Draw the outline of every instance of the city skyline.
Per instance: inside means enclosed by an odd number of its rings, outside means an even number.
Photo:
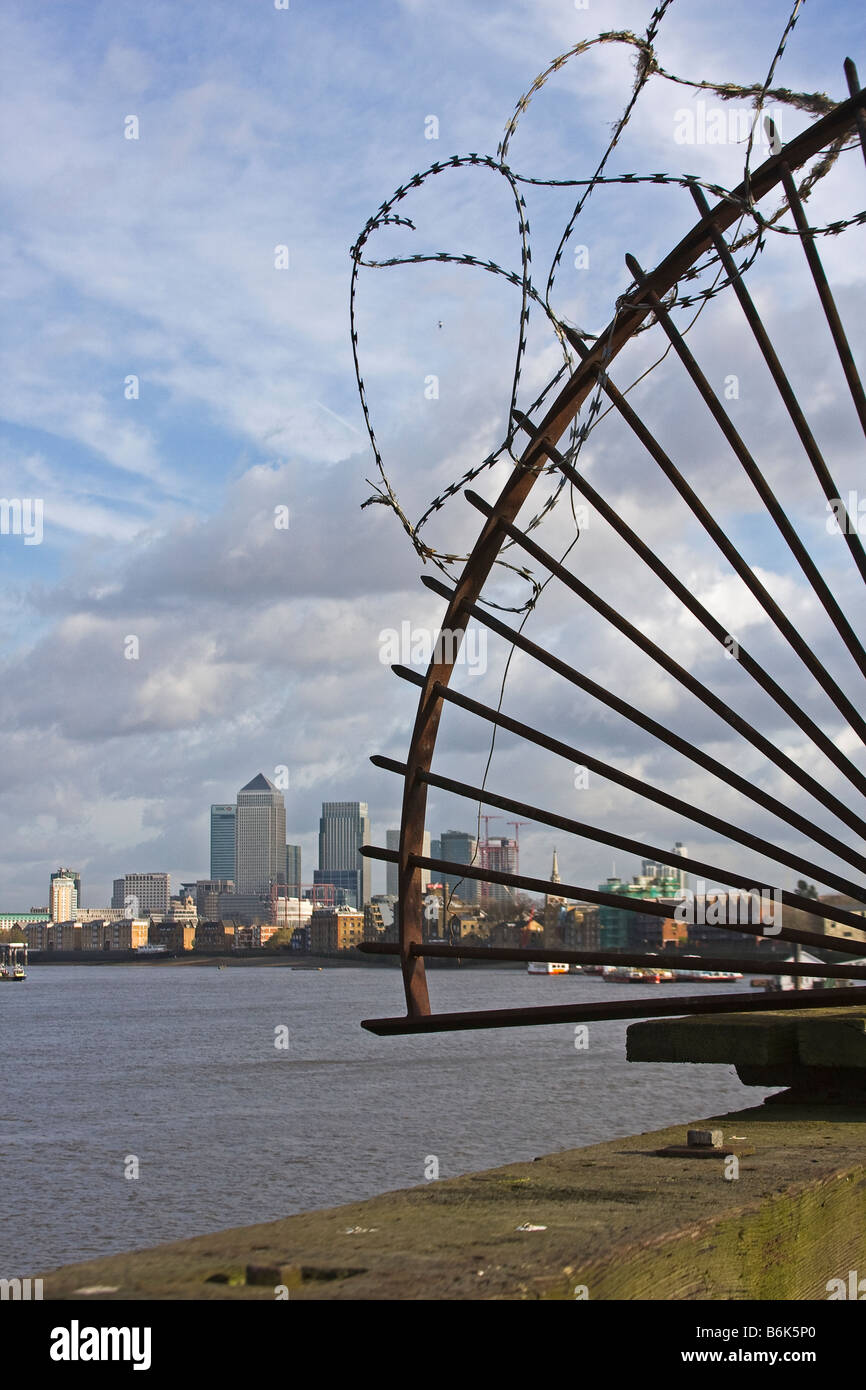
[[[208,877],[208,807],[228,801],[256,767],[273,781],[286,768],[287,839],[316,865],[319,803],[366,799],[375,844],[400,820],[402,786],[368,756],[406,758],[414,693],[386,669],[382,633],[436,634],[443,602],[418,584],[423,562],[387,507],[365,507],[376,468],[355,386],[348,315],[349,246],[397,184],[455,152],[495,153],[516,99],[556,54],[599,31],[598,14],[553,0],[512,0],[502,25],[459,7],[371,6],[352,29],[353,59],[333,74],[334,19],[323,8],[294,6],[252,24],[226,0],[177,6],[113,7],[94,25],[79,23],[75,4],[44,11],[12,0],[5,14],[6,117],[27,135],[8,151],[6,227],[30,251],[12,306],[17,334],[2,387],[4,494],[44,502],[40,536],[0,535],[5,593],[0,898],[13,909],[46,902],[48,872],[65,862],[82,870],[85,903],[108,903],[117,874],[163,867],[175,883]],[[409,518],[485,457],[507,433],[517,290],[505,280],[457,265],[431,264],[360,274],[356,326],[370,408],[387,467]],[[802,697],[833,738],[848,736],[753,604],[611,419],[587,442],[587,471],[729,629],[767,651],[774,679]],[[628,282],[624,254],[653,265],[694,219],[692,201],[681,188],[597,188],[562,259],[553,304],[568,321],[598,333]],[[557,733],[579,729],[580,747],[768,839],[768,817],[518,655],[511,661],[503,709]],[[769,737],[807,758],[801,737],[654,586],[636,579],[611,531],[591,514],[574,551],[581,578]],[[582,177],[605,147],[633,76],[628,55],[603,45],[556,75],[523,115],[511,148],[515,170]],[[791,440],[767,428],[761,410],[766,378],[715,301],[693,331],[717,390],[734,374],[738,393],[725,402],[844,607],[854,603],[822,500],[791,462]],[[447,171],[399,204],[412,225],[380,228],[368,249],[373,257],[454,249],[514,270],[521,250],[508,192],[490,169]],[[488,786],[661,847],[684,839],[696,859],[713,859],[712,838],[598,779],[578,785],[577,770],[499,738]],[[611,157],[616,171],[694,172],[732,188],[743,175],[738,103],[720,141],[706,138],[711,96],[655,79]],[[805,378],[819,405],[812,421],[845,497],[858,486],[856,428],[832,366],[808,367],[806,341],[823,330],[805,306],[808,290],[760,257],[748,275],[796,386]],[[735,1],[699,18],[674,5],[659,34],[660,62],[689,77],[715,70],[736,83],[761,82],[754,56],[776,50],[782,11]],[[718,759],[754,772],[726,731],[623,644],[586,613],[579,631],[581,666],[605,689],[625,673],[628,697],[696,744],[713,741]],[[768,544],[750,484],[727,474],[718,517],[822,661],[839,660],[831,636],[792,559]],[[670,451],[699,493],[717,493],[718,453],[696,448],[675,373],[637,385],[632,401],[651,405]],[[807,5],[785,50],[782,79],[792,90],[845,95],[835,28]],[[489,733],[450,710],[437,749],[443,775],[482,781]],[[575,191],[524,187],[538,265],[554,252]],[[432,515],[425,540],[448,553],[465,554],[478,536],[478,514],[459,497]],[[533,309],[520,388],[524,408],[560,363],[542,314]],[[506,652],[494,640],[454,677],[473,698],[496,707]],[[569,837],[558,845],[562,880],[592,885],[611,873],[611,853]],[[824,237],[827,273],[853,306],[864,292],[856,237]],[[532,641],[566,627],[573,601],[550,584],[525,629]],[[474,828],[473,807],[431,788],[427,826]],[[574,517],[561,505],[546,516],[535,540],[559,555],[574,541]],[[551,838],[542,827],[521,831],[521,870],[546,877]],[[810,194],[809,212],[819,224],[857,209],[825,179]],[[644,0],[612,0],[604,24],[643,33],[652,9]],[[731,845],[725,863],[762,883],[779,876],[759,854]],[[809,125],[809,114],[786,106],[779,117],[786,142]],[[479,474],[476,486],[491,500],[505,479],[504,462]],[[527,586],[502,575],[504,607],[524,604]],[[827,823],[805,794],[783,783],[792,806]],[[840,774],[821,762],[816,773],[835,792]],[[373,865],[372,886],[382,891],[385,867]]]
[[[374,889],[364,871],[372,861],[362,858],[358,871],[346,869],[356,833],[360,844],[370,843],[367,803],[323,803],[319,821],[319,855],[331,858],[335,872],[317,867],[312,885],[302,881],[300,846],[285,843],[282,855],[275,851],[271,857],[279,867],[266,886],[243,892],[235,884],[225,899],[264,897],[275,882],[283,887],[286,896],[293,896],[292,888],[307,890],[328,883],[345,893],[352,875],[360,885],[355,894],[367,902],[377,897],[398,896],[397,865],[388,863],[384,889]],[[171,873],[152,871],[131,871],[113,879],[110,909],[128,914],[167,913],[170,903],[179,900],[170,890]],[[90,912],[106,906],[105,902],[84,904],[81,894],[81,875],[77,870],[62,867],[50,873],[47,909],[37,903],[20,910],[22,919],[32,912],[46,912],[53,922],[68,920],[77,908]],[[479,843],[472,833],[450,829],[431,841],[430,831],[424,832],[424,853],[461,863],[481,865]],[[434,877],[466,905],[492,906],[508,901],[508,890],[490,892],[481,899],[478,880],[440,873]],[[689,872],[644,859],[631,875],[636,881],[640,875],[676,882],[679,893],[689,889]],[[489,841],[488,862],[493,869],[515,872],[515,843],[507,838],[493,836]],[[238,792],[250,794],[247,801],[253,802],[283,797],[263,774],[258,774]],[[179,895],[188,891],[195,897],[212,888],[214,877],[180,880]],[[214,849],[214,811],[226,812],[237,808],[228,803],[211,805],[211,857]],[[385,832],[386,849],[399,849],[399,829],[391,828]],[[678,840],[669,852],[688,860],[690,850]],[[561,882],[556,845],[553,846],[553,883]],[[270,817],[263,826],[258,816],[257,835],[271,836]],[[421,870],[422,889],[426,890],[434,876],[430,870]],[[9,906],[0,904],[0,913],[10,914]],[[219,895],[209,894],[214,904],[214,916]],[[609,878],[616,879],[615,863]],[[598,887],[587,880],[585,887]],[[278,822],[277,837],[283,824]]]

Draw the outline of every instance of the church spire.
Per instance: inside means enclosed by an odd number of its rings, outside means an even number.
[[[554,847],[550,880],[550,881],[556,883],[562,882],[561,881],[558,865],[557,852]]]

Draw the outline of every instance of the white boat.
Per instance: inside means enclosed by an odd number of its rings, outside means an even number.
[[[569,973],[569,965],[566,963],[542,962],[533,961],[528,964],[527,970],[529,974],[552,975],[560,975]]]

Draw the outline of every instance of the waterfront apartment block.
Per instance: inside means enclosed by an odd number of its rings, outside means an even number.
[[[314,954],[332,954],[357,947],[364,941],[364,912],[344,907],[338,907],[333,909],[320,909],[313,912],[310,921],[310,951]]]
[[[93,920],[84,922],[70,921],[51,923],[30,923],[23,928],[23,937],[29,949],[35,952],[105,952],[113,950],[133,950],[148,944],[149,920],[121,917],[113,921]]]
[[[128,915],[125,908],[102,907],[94,908],[76,908],[72,915],[73,920],[80,923],[99,921],[112,921],[121,919]]]
[[[113,881],[112,907],[125,909],[134,917],[152,913],[167,914],[170,906],[170,877],[168,873],[149,872],[127,874]]]
[[[16,925],[16,935],[27,944],[28,950],[37,951],[43,951],[47,949],[49,931],[53,930],[53,924],[44,919],[39,921],[19,921]]]
[[[601,949],[601,931],[598,907],[594,905],[576,904],[566,904],[561,908],[558,924],[552,929],[556,939],[569,949],[597,950]]]
[[[151,922],[148,937],[148,945],[154,945],[163,946],[167,952],[180,954],[194,949],[196,930],[195,926],[177,922],[170,921],[158,923]]]
[[[272,924],[257,923],[252,925],[237,928],[235,938],[235,950],[252,950],[261,949],[267,946],[271,938],[278,932],[279,928]]]
[[[207,951],[227,951],[233,949],[235,941],[236,929],[235,925],[222,921],[199,922],[195,932],[195,949]]]
[[[395,943],[398,939],[398,921],[397,906],[398,900],[396,895],[386,894],[384,895],[375,895],[364,910],[365,920],[365,941],[370,942],[385,941]]]
[[[137,919],[123,919],[104,924],[103,933],[103,950],[124,950],[137,949],[148,944],[150,925],[149,919],[144,918]]]

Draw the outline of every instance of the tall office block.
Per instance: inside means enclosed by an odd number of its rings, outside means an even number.
[[[302,878],[301,861],[301,846],[286,844],[286,874],[287,896],[300,898]]]
[[[197,915],[201,921],[212,921],[217,919],[219,914],[219,904],[218,899],[221,894],[234,894],[234,880],[198,880],[195,885],[195,898]]]
[[[235,872],[236,808],[235,804],[215,804],[211,806],[210,827],[210,877],[212,881],[233,880]]]
[[[125,909],[129,917],[136,918],[152,913],[167,914],[170,906],[170,877],[169,873],[153,872],[127,874],[113,881],[112,907]]]
[[[319,835],[319,868],[314,874],[314,883],[332,883],[337,888],[354,894],[354,906],[360,909],[369,902],[371,894],[371,866],[369,860],[358,855],[359,847],[370,843],[370,825],[367,802],[327,802],[322,805]]]
[[[453,862],[478,866],[480,861],[476,853],[476,837],[466,832],[446,831],[441,834],[439,843],[441,859]],[[445,883],[448,893],[454,891],[456,896],[466,902],[477,902],[479,881],[471,878],[460,879],[459,875],[443,874],[436,877]]]
[[[242,895],[266,894],[273,883],[285,884],[286,871],[285,804],[282,793],[261,772],[241,789],[237,798],[235,863],[234,877],[236,892]]]

